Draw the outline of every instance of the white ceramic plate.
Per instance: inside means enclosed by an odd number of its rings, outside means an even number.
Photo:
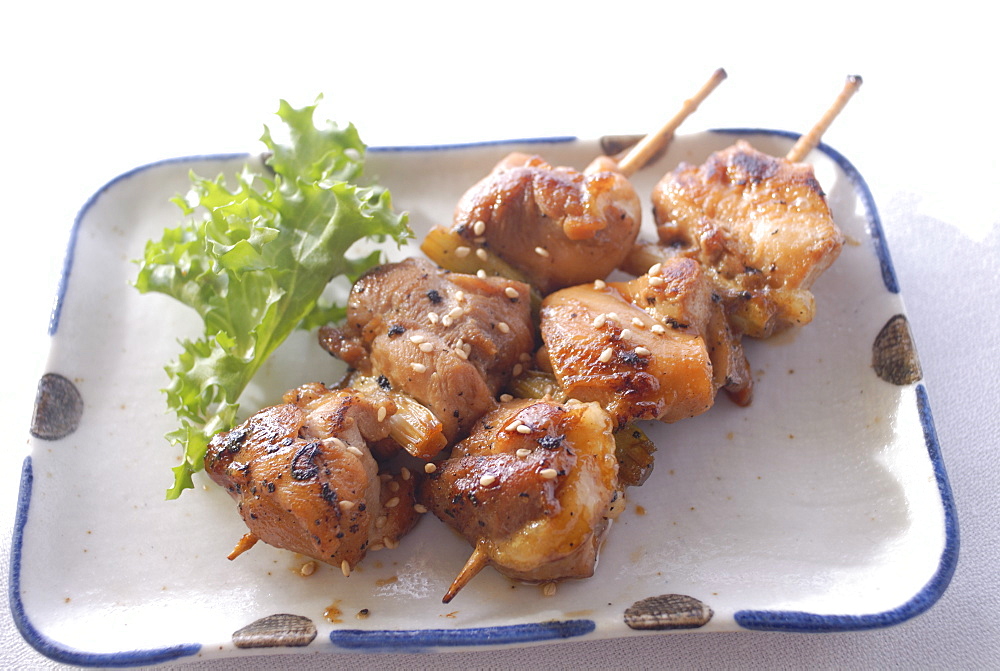
[[[753,406],[739,409],[723,398],[705,415],[676,424],[646,426],[659,447],[653,474],[643,486],[629,491],[629,506],[610,531],[595,577],[561,584],[552,597],[486,569],[448,606],[440,598],[468,555],[468,545],[430,516],[394,550],[371,554],[349,578],[326,566],[307,578],[297,574],[304,558],[261,545],[231,563],[226,556],[245,529],[226,493],[199,475],[197,488],[173,502],[163,499],[179,454],[161,437],[172,428],[160,390],[167,382],[162,366],[178,352],[177,338],[197,335],[195,314],[161,295],[142,296],[130,286],[144,242],[179,220],[170,197],[187,192],[190,169],[206,176],[238,170],[248,156],[185,157],[139,168],[110,182],[84,206],[74,228],[51,330],[52,348],[33,423],[30,456],[25,460],[13,548],[10,604],[24,637],[42,653],[72,664],[98,666],[150,664],[180,658],[287,652],[435,650],[648,634],[652,631],[845,631],[894,625],[930,608],[946,587],[956,564],[958,540],[955,512],[888,253],[868,188],[847,160],[824,145],[809,156],[849,242],[836,264],[817,282],[818,318],[802,330],[747,347],[757,381]],[[511,149],[536,151],[554,163],[582,167],[601,149],[598,142],[556,139],[434,148],[382,148],[370,154],[369,171],[391,189],[397,208],[409,211],[418,236],[434,223],[447,223],[459,195]],[[285,344],[246,396],[245,410],[275,402],[283,390],[314,379],[334,383],[342,369],[303,332]],[[780,132],[727,130],[677,137],[666,154],[634,179],[644,199],[660,175],[681,161],[698,162],[742,136],[764,151],[783,156],[795,138]],[[644,620],[657,629],[635,629]]]

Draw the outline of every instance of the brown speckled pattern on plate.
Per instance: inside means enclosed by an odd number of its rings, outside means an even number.
[[[76,430],[81,419],[84,405],[81,395],[72,381],[56,373],[46,373],[39,381],[30,431],[34,437],[47,440],[56,440],[66,437]]]
[[[632,604],[624,613],[624,621],[631,629],[644,630],[691,629],[701,627],[708,623],[714,614],[711,608],[696,598],[680,594],[666,594],[640,600]]]
[[[901,386],[915,383],[921,379],[922,373],[917,354],[905,315],[897,314],[887,321],[875,339],[873,346],[873,367],[878,376],[885,381]]]
[[[281,613],[271,615],[257,620],[235,632],[232,637],[234,645],[239,648],[292,647],[300,647],[309,645],[317,636],[317,630],[315,624],[308,617]]]

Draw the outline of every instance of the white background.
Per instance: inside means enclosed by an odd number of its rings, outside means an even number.
[[[486,653],[280,659],[283,668],[373,665],[383,668],[545,667],[550,668],[990,667],[1000,660],[997,577],[1000,473],[997,400],[1000,222],[995,21],[962,1],[936,6],[844,2],[813,8],[805,3],[549,3],[234,3],[27,3],[3,10],[0,46],[0,124],[2,144],[4,343],[0,412],[8,434],[0,455],[0,550],[5,594],[10,532],[37,380],[45,370],[48,320],[71,224],[82,203],[106,182],[132,167],[175,156],[261,149],[257,139],[282,98],[301,106],[323,93],[328,115],[356,123],[368,145],[445,143],[535,136],[643,133],[661,124],[719,66],[730,76],[683,128],[760,127],[805,132],[840,89],[847,74],[862,74],[865,85],[823,140],[846,156],[867,180],[878,206],[914,332],[961,524],[961,557],[951,587],[928,613],[888,630],[836,635],[719,634],[670,636],[557,645]],[[57,667],[24,644],[4,609],[0,613],[0,667]],[[190,664],[195,668],[229,669],[232,663]],[[258,660],[260,669],[277,666],[273,657]]]

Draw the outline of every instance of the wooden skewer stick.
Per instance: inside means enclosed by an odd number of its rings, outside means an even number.
[[[684,102],[680,111],[658,130],[647,135],[634,146],[618,164],[618,170],[627,177],[632,175],[649,161],[653,155],[668,143],[681,123],[696,110],[701,102],[728,76],[724,68],[718,68],[712,76],[694,96]]]
[[[807,133],[801,136],[785,157],[788,161],[798,162],[804,159],[806,155],[818,145],[822,136],[846,105],[849,100],[860,87],[863,79],[857,75],[850,75],[847,79],[844,87],[833,104],[814,127]]]
[[[488,564],[489,558],[486,552],[478,544],[473,551],[470,557],[451,585],[442,599],[442,603],[448,604],[465,585],[483,569]]]

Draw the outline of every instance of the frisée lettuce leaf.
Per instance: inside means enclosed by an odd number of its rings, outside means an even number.
[[[204,467],[204,457],[213,434],[236,425],[238,398],[265,360],[297,328],[307,328],[343,318],[344,306],[319,302],[328,284],[337,277],[354,278],[383,259],[380,247],[349,257],[349,251],[358,241],[394,242],[399,246],[412,235],[405,213],[394,212],[389,192],[380,186],[361,184],[366,148],[353,125],[317,127],[314,122],[315,104],[297,110],[282,100],[277,114],[287,127],[289,140],[279,144],[266,126],[261,140],[267,148],[266,171],[244,167],[230,188],[224,175],[210,180],[191,173],[192,192],[187,198],[174,198],[184,216],[183,223],[146,244],[135,285],[139,291],[164,293],[197,311],[204,324],[204,334],[193,340],[181,340],[182,351],[166,368],[170,383],[164,390],[169,410],[176,414],[180,426],[166,437],[183,448],[183,460],[174,470],[174,482],[167,490],[168,500],[193,487],[192,475]]]

